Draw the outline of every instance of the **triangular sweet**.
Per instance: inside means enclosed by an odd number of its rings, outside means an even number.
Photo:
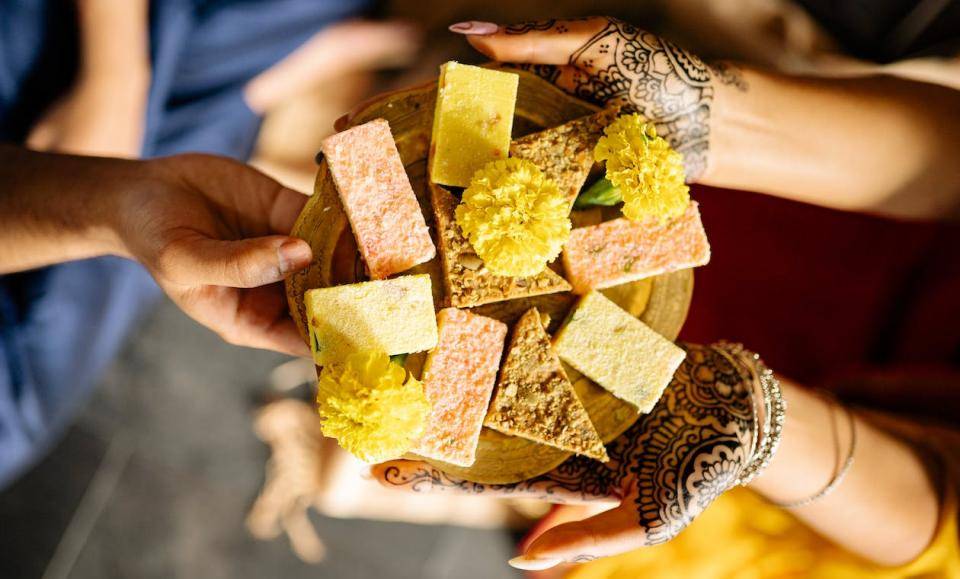
[[[490,273],[462,233],[455,219],[455,211],[458,201],[454,195],[439,185],[430,183],[432,209],[434,213],[442,266],[447,305],[460,308],[469,307],[506,300],[567,291],[571,289],[570,284],[548,267],[535,276],[523,277],[500,276]]]
[[[603,129],[615,119],[619,112],[619,108],[608,108],[594,114],[576,119],[567,123],[516,139],[511,143],[510,156],[530,160],[542,170],[546,177],[554,181],[560,190],[566,194],[572,207],[594,164],[593,149],[603,133]]]
[[[536,308],[541,313],[541,317],[547,316],[551,320],[543,325],[549,333],[558,329],[579,297],[569,292],[563,292],[497,302],[471,308],[471,312],[498,320],[512,326],[531,308]]]
[[[510,347],[502,367],[490,408],[483,425],[509,435],[517,436],[606,462],[608,458],[604,445],[561,365],[560,360],[552,348],[549,336],[543,328],[538,310],[531,307],[514,326]]]

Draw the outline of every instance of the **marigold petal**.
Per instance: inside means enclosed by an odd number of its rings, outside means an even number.
[[[403,367],[395,363],[383,352],[365,351],[349,355],[341,366],[326,366],[319,377],[317,401],[323,435],[337,439],[343,448],[366,462],[375,463],[400,457],[411,448],[423,432],[430,407],[422,384],[407,373]]]
[[[570,226],[568,203],[554,182],[546,178],[537,166],[528,160],[510,158],[489,163],[476,172],[469,187],[464,191],[461,204],[456,208],[456,221],[475,251],[493,274],[512,276],[530,276],[538,274],[558,255],[569,234]]]
[[[647,123],[640,114],[621,115],[606,127],[594,150],[595,160],[606,162],[606,178],[620,190],[624,202],[623,213],[630,220],[641,221],[651,216],[664,220],[679,216],[689,204],[689,189],[686,184],[682,156],[662,138],[658,136],[652,123]]]

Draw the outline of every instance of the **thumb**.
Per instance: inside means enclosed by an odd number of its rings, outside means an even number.
[[[561,563],[572,563],[583,562],[631,551],[643,545],[646,534],[639,524],[636,509],[629,498],[616,507],[580,521],[565,523],[549,529],[539,536],[525,551],[522,555],[510,560],[509,564],[517,569],[533,571],[550,568]]]
[[[307,266],[312,258],[311,248],[306,241],[296,238],[278,235],[232,241],[216,240],[197,234],[186,238],[181,238],[167,245],[158,258],[158,268],[162,275],[175,283],[194,286],[209,285],[239,288],[252,288],[280,281],[286,276]]]
[[[453,32],[465,35],[472,46],[491,59],[501,62],[564,65],[569,63],[572,55],[609,24],[610,20],[604,17],[590,17],[581,19],[567,20],[550,20],[503,26],[485,22],[471,21],[454,24],[448,28]]]

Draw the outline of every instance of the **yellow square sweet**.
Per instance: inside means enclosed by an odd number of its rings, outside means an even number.
[[[437,344],[438,336],[430,277],[427,273],[340,286],[308,290],[304,298],[307,314],[311,349],[315,363],[320,366],[338,362],[350,352],[362,350],[377,350],[393,355],[429,350]]]
[[[460,64],[452,61],[441,66],[429,161],[429,174],[434,183],[459,187],[467,187],[475,171],[490,161],[506,158],[508,154],[519,78],[517,74]]]
[[[554,347],[561,359],[619,398],[637,407],[640,412],[650,412],[685,357],[685,351],[661,336],[598,292],[594,291],[581,298],[554,339]]]

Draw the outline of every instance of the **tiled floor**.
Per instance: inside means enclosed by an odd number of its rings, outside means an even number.
[[[230,347],[185,317],[167,301],[145,321],[71,431],[44,462],[0,496],[0,577],[97,578],[124,577],[283,578],[438,578],[445,577],[494,579],[518,576],[504,563],[512,554],[515,539],[505,532],[333,519],[313,517],[328,550],[326,561],[316,566],[304,564],[293,555],[284,539],[264,543],[250,537],[242,523],[262,481],[266,448],[250,431],[250,414],[272,367],[282,360],[280,356]]]

